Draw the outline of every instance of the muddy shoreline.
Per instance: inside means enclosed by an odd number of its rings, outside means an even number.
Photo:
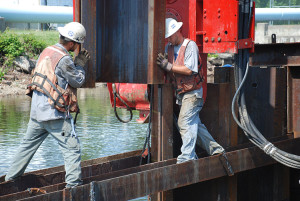
[[[0,83],[0,97],[11,96],[21,95],[25,95],[26,88],[30,81],[32,75],[20,72],[14,70],[14,71],[7,72]]]

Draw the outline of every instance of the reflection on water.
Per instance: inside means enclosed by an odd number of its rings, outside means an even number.
[[[82,151],[82,160],[86,160],[135,150],[142,149],[147,129],[147,124],[137,124],[134,119],[138,119],[138,113],[134,111],[133,120],[126,124],[119,122],[115,116],[109,100],[109,95],[106,87],[99,87],[92,89],[79,89],[78,96],[81,113],[78,116],[76,131],[80,138]],[[12,159],[27,128],[27,124],[29,119],[30,105],[30,98],[26,96],[20,96],[16,97],[0,98],[0,105],[0,176],[6,174]],[[56,142],[50,135],[42,144],[34,156],[25,172],[61,165],[63,165],[63,159]],[[128,113],[124,110],[119,110],[119,113],[126,115]]]

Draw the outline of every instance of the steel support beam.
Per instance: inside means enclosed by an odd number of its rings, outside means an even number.
[[[280,43],[276,44],[256,44],[255,47],[255,53],[254,53],[250,55],[249,64],[251,66],[281,66],[285,65],[290,66],[299,66],[300,62],[300,43]]]
[[[287,128],[289,133],[293,133],[295,138],[299,138],[300,136],[300,106],[299,108],[300,102],[300,62],[298,67],[289,67],[287,68],[288,72],[288,103],[287,107],[288,119],[288,128]]]
[[[51,168],[32,172],[28,173],[16,180],[12,181],[4,182],[0,184],[0,196],[26,190],[27,188],[48,186],[56,184],[63,183],[62,188],[64,188],[65,172],[63,169],[63,166],[58,166],[60,167]],[[86,178],[98,175],[109,173],[115,171],[133,167],[139,166],[141,155],[141,150],[136,151],[124,153],[108,157],[99,158],[99,159],[90,160],[83,162],[82,167],[82,178]]]
[[[152,140],[151,144],[152,160],[156,162],[170,159],[174,157],[174,145],[173,140],[174,136],[173,127],[173,89],[171,84],[157,85],[154,86],[154,101],[153,118],[151,138]],[[171,190],[167,192],[161,192],[157,194],[151,196],[151,200],[156,201],[162,201],[173,200],[173,194]]]
[[[157,162],[159,163],[144,165],[148,167],[155,166],[151,169],[105,180],[101,181],[94,181],[88,184],[71,189],[66,189],[47,194],[25,199],[23,200],[54,200],[58,199],[67,201],[72,200],[127,200],[140,197],[162,191],[170,190],[192,184],[215,179],[226,176],[226,172],[220,162],[218,156],[211,156],[180,164],[167,164],[161,167],[157,167],[158,164],[166,162]],[[251,147],[227,153],[228,157],[236,174],[245,171],[277,163],[272,158],[268,156],[256,147]],[[274,143],[276,147],[295,154],[299,154],[299,149],[300,139],[293,139]]]
[[[85,43],[81,46],[84,48],[88,50],[90,54],[91,58],[90,59],[86,65],[85,69],[86,73],[85,82],[83,86],[84,87],[95,87],[96,74],[96,70],[93,66],[97,66],[97,61],[98,63],[97,56],[97,48],[95,44],[97,44],[98,39],[97,34],[97,24],[100,19],[97,16],[97,2],[94,0],[79,0],[81,4],[79,8],[80,10],[76,9],[77,13],[75,15],[76,17],[80,16],[80,22],[85,26],[86,30],[86,36]]]
[[[104,157],[88,160],[82,161],[81,163],[81,167],[84,167],[98,164],[103,163],[109,162],[115,160],[137,156],[138,156],[141,154],[142,150],[134,150],[136,151],[132,151],[114,155]],[[40,175],[40,176],[54,173],[64,171],[64,166],[62,165],[63,166],[58,166],[50,168],[42,169],[34,171],[29,172],[24,174],[23,176],[30,174]],[[5,181],[5,175],[0,177],[0,184]]]

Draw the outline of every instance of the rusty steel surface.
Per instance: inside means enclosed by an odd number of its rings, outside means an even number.
[[[288,67],[288,106],[287,104],[288,112],[288,132],[293,133],[295,138],[299,138],[300,136],[300,63],[299,66],[295,67]]]
[[[118,170],[101,174],[93,176],[91,174],[90,177],[83,178],[83,183],[85,184],[89,184],[90,182],[99,181],[110,179],[126,175],[143,171],[152,170],[150,169],[162,167],[168,165],[175,164],[177,160],[173,159],[171,160],[165,161],[160,163],[156,163],[149,165],[138,166],[122,170]],[[18,199],[24,199],[30,197],[32,197],[28,192],[27,190],[19,192],[12,194],[10,194],[3,196],[0,197],[0,200],[7,201],[12,201]],[[41,187],[40,190],[45,191],[49,193],[56,193],[56,191],[59,191],[65,193],[64,189],[65,187],[65,183],[58,183],[60,184],[56,184],[48,186]]]
[[[233,82],[224,83],[216,84],[208,83],[207,88],[208,86],[207,100],[204,105],[202,110],[200,112],[200,118],[203,123],[207,128],[210,133],[217,142],[225,148],[237,145],[238,139],[238,128],[235,122],[232,117],[230,105],[231,105],[232,98],[235,92],[235,90]]]
[[[114,155],[104,157],[88,160],[82,161],[81,163],[81,167],[84,167],[102,163],[105,163],[110,161],[117,160],[125,158],[133,157],[138,156],[141,154],[142,150],[135,150],[137,151],[132,151]],[[23,176],[25,176],[29,174],[33,174],[43,176],[41,175],[46,175],[58,172],[64,171],[64,166],[55,166],[57,167],[47,168],[26,173],[25,172]],[[5,181],[5,175],[4,175],[0,177],[0,184]]]
[[[300,62],[300,43],[279,43],[277,44],[255,44],[255,53],[254,53],[250,55],[249,64],[251,66],[280,66],[284,65],[293,66],[299,66]]]
[[[21,200],[50,200],[61,199],[66,201],[71,200],[126,200],[140,197],[162,191],[164,191],[204,181],[211,180],[226,176],[226,172],[220,162],[218,156],[211,156],[188,162],[179,164],[174,164],[175,160],[165,161],[132,168],[137,170],[123,176],[118,176],[100,181],[94,181],[84,185],[71,189],[62,190]],[[243,149],[230,152],[227,154],[233,168],[235,174],[249,170],[277,163],[275,161],[265,154],[258,147],[251,147],[249,148]],[[299,149],[300,139],[293,139],[274,143],[274,145],[281,149],[298,155],[300,151]]]
[[[87,37],[83,47],[87,49],[91,54],[91,59],[88,63],[87,68],[86,83],[83,87],[91,87],[95,86],[95,81],[100,82],[140,83],[163,83],[163,75],[161,70],[156,66],[156,58],[158,53],[164,51],[165,0],[142,0],[138,1],[132,0],[99,0],[101,1],[91,0],[84,1],[78,0],[74,0],[75,9],[75,20],[81,22],[85,26],[87,33]]]
[[[96,40],[88,41],[87,45],[91,45],[95,51],[96,63],[94,66],[96,74],[96,81],[103,82],[134,83],[163,83],[163,78],[162,73],[158,68],[156,64],[156,59],[158,52],[164,51],[164,34],[165,0],[142,0],[138,1],[134,0],[100,0],[96,2],[96,20],[88,28],[96,35]]]
[[[165,85],[155,86],[154,89],[154,97],[153,112],[152,116],[153,120],[152,124],[151,143],[152,156],[151,160],[154,162],[165,160],[175,157],[173,153],[173,116],[172,112],[173,108],[173,90],[171,84],[163,84]]]
[[[237,186],[238,191],[236,200],[249,201],[273,201],[277,200],[284,201],[296,201],[290,197],[290,171],[292,169],[277,163],[277,164],[254,169],[250,170],[246,172],[243,172],[238,175]]]
[[[287,96],[286,98],[287,90],[287,73],[285,68],[271,67],[267,68],[251,67],[248,74],[247,81],[244,86],[245,90],[246,103],[248,112],[254,124],[261,133],[268,139],[272,137],[284,136],[287,132],[286,128],[287,126]]]
[[[30,174],[23,177],[15,181],[11,181],[3,183],[0,186],[1,191],[1,195],[15,193],[19,191],[23,191],[27,189],[32,187],[36,187],[40,188],[40,187],[63,183],[65,179],[65,172],[58,172],[60,173],[55,173],[41,176],[37,175]],[[95,165],[84,167],[82,169],[82,179],[111,172],[128,168],[134,167],[139,165],[140,161],[140,156],[136,156],[134,157],[126,158]],[[48,193],[49,191],[46,189]]]
[[[260,132],[268,139],[276,137],[285,136],[287,131],[287,97],[282,94],[287,94],[287,82],[286,69],[273,67],[271,68],[267,68],[251,67],[246,81],[244,85],[247,107],[249,115]],[[215,68],[215,83],[213,84],[209,83],[207,100],[200,114],[200,118],[216,141],[226,148],[249,142],[249,141],[233,119],[231,112],[231,105],[233,96],[235,92],[233,77],[233,68],[227,68],[222,67],[218,68]]]
[[[40,187],[52,185],[64,182],[64,178],[65,174],[64,170],[56,172],[52,169],[61,170],[60,166],[56,168],[51,168],[40,171],[36,171],[28,173],[18,179],[14,181],[11,181],[0,183],[0,196],[2,195],[14,193],[19,191],[23,191],[31,187]],[[97,175],[124,169],[131,167],[138,166],[140,162],[140,158],[141,150],[133,152],[129,152],[108,157],[101,158],[87,161],[88,162],[83,162],[82,167],[82,177],[85,178]],[[46,189],[47,193],[49,191]]]
[[[97,48],[95,45],[97,42],[97,38],[96,25],[98,21],[97,14],[97,4],[96,0],[81,0],[80,3],[81,3],[80,8],[81,8],[80,19],[81,22],[84,26],[86,30],[86,38],[84,43],[81,47],[88,50],[90,54],[90,59],[86,65],[85,68],[86,73],[85,82],[83,86],[84,87],[95,87],[95,82],[96,78],[95,71],[96,73],[94,66],[98,65],[97,64]],[[77,11],[80,11],[78,10],[74,9]]]
[[[298,68],[297,71],[298,71],[296,76],[295,74],[295,77],[293,81],[293,102],[292,100],[293,108],[293,127],[294,135],[296,135],[296,137],[300,137],[300,68]]]

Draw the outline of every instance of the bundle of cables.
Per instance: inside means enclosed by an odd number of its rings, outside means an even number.
[[[247,111],[244,91],[243,86],[247,77],[249,69],[249,51],[246,49],[241,49],[235,57],[235,68],[234,66],[235,78],[236,92],[233,98],[232,105],[232,114],[234,119],[239,126],[244,132],[247,137],[250,141],[261,149],[267,154],[280,163],[289,167],[294,168],[300,169],[300,156],[294,155],[281,150],[276,147],[265,138],[256,127],[253,122]],[[249,28],[250,26],[251,12],[253,8],[253,4],[252,0],[239,0],[239,7],[240,11],[239,14],[239,39],[243,39],[248,38]],[[240,120],[236,117],[235,106],[236,101],[238,103],[238,107],[240,118]]]

